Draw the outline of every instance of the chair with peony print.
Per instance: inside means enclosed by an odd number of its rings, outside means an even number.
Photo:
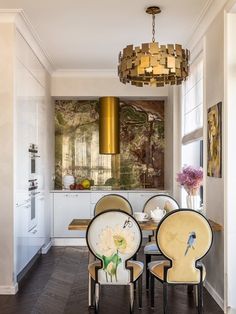
[[[166,259],[162,261],[154,261],[148,264],[151,275],[151,306],[154,307],[154,278],[163,284],[163,305],[164,309],[163,314],[167,313],[168,298],[167,294],[169,285],[178,285],[197,286],[197,294],[198,314],[202,314],[203,310],[203,285],[206,275],[206,270],[203,264],[200,260],[207,254],[211,247],[213,239],[213,235],[211,227],[207,219],[200,213],[190,209],[182,209],[178,210],[175,210],[166,215],[157,228],[156,238],[157,244],[162,254]]]
[[[89,279],[89,305],[93,305],[95,302],[95,312],[97,313],[99,309],[100,289],[100,285],[129,285],[130,293],[130,313],[133,313],[134,295],[134,284],[137,280],[138,282],[139,307],[142,308],[142,283],[143,263],[135,260],[130,260],[138,251],[141,245],[142,235],[140,227],[137,221],[129,214],[120,210],[108,210],[99,214],[93,218],[88,227],[86,235],[86,239],[89,251],[98,259],[88,265]]]
[[[163,210],[167,213],[171,212],[173,210],[179,209],[179,205],[175,199],[169,195],[165,194],[158,194],[148,199],[143,208],[143,212],[147,213],[151,218],[151,211],[156,208],[158,207]],[[154,232],[153,234],[149,236],[149,240],[148,241],[144,247],[145,260],[146,278],[146,289],[149,289],[149,281],[150,273],[148,268],[148,264],[151,262],[152,256],[160,256],[162,255],[158,247],[154,238]]]

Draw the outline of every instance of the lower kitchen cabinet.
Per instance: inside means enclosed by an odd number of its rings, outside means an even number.
[[[36,205],[36,213],[37,223],[33,228],[29,230],[29,226],[31,215],[31,201],[26,202],[19,206],[16,206],[15,211],[15,229],[16,247],[15,245],[16,253],[15,255],[16,257],[15,263],[16,267],[16,274],[18,275],[37,253],[42,247],[45,243],[45,211],[44,196],[40,194],[37,196],[35,201]]]
[[[53,226],[52,237],[57,238],[70,238],[85,237],[85,231],[80,231],[68,230],[68,226],[73,219],[88,219],[94,217],[94,208],[99,199],[106,195],[111,194],[117,194],[122,196],[126,198],[130,202],[134,212],[138,211],[142,211],[144,205],[148,199],[155,195],[159,193],[167,193],[164,191],[144,191],[139,192],[125,191],[81,191],[77,193],[68,191],[69,192],[53,192],[53,207],[52,211],[53,215]]]
[[[85,237],[85,232],[81,231],[72,231],[68,230],[68,226],[71,221],[75,218],[81,219],[83,218],[87,219],[90,218],[90,192],[85,192],[83,193],[54,193],[53,208],[53,229],[54,227],[53,233],[54,237],[58,238],[77,237]]]
[[[18,275],[28,263],[29,262],[28,253],[28,242],[29,244],[28,238],[29,234],[28,233],[28,227],[30,211],[31,206],[29,201],[27,203],[20,205],[22,206],[17,206],[15,210],[15,240],[16,238],[15,247],[16,252],[15,256],[16,274]]]

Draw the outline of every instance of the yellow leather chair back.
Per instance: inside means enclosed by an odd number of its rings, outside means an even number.
[[[200,271],[196,266],[197,261],[199,260],[207,253],[211,246],[213,237],[211,228],[206,218],[196,211],[181,209],[169,213],[161,222],[158,228],[156,237],[158,246],[162,253],[172,262],[172,266],[167,272],[167,282],[174,283],[199,283],[201,278],[200,275]]]
[[[97,203],[95,207],[94,213],[95,217],[96,215],[107,210],[114,209],[118,209],[128,213],[132,215],[133,213],[131,205],[128,200],[123,197],[119,195],[113,194],[108,194],[110,195],[106,195],[100,199]]]

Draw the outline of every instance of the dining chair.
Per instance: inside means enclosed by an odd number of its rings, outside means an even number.
[[[143,263],[138,261],[130,260],[137,252],[141,246],[142,236],[140,226],[133,216],[121,210],[107,210],[96,215],[91,221],[87,229],[86,235],[86,239],[89,250],[97,259],[96,261],[91,263],[88,266],[89,278],[89,303],[90,307],[95,302],[95,312],[98,313],[100,296],[100,285],[129,285],[130,305],[130,313],[133,313],[134,297],[134,284],[137,280],[138,282],[139,307],[142,308],[142,283]]]
[[[175,210],[166,215],[157,228],[156,241],[160,251],[167,260],[161,261],[154,261],[148,264],[151,275],[151,306],[154,307],[154,278],[158,279],[163,284],[163,304],[164,314],[167,313],[168,296],[167,294],[169,285],[180,285],[197,286],[197,295],[198,313],[201,314],[203,307],[203,284],[206,274],[206,270],[204,265],[200,261],[208,252],[211,247],[213,239],[213,235],[211,227],[207,219],[200,213],[190,209],[182,209],[180,210]]]
[[[151,210],[155,209],[157,206],[161,209],[164,209],[168,213],[172,211],[180,208],[178,202],[172,197],[166,194],[158,194],[148,199],[143,208],[143,212],[147,213],[151,218]],[[150,275],[148,267],[148,264],[151,262],[152,256],[160,256],[162,255],[156,243],[156,239],[153,239],[154,235],[154,231],[149,237],[148,241],[144,247],[145,262],[146,276],[146,289],[149,289],[149,279]]]
[[[96,216],[98,214],[107,210],[114,209],[119,209],[132,215],[133,213],[132,207],[128,200],[122,196],[121,195],[113,194],[108,194],[99,199],[95,206],[94,212],[94,216]]]

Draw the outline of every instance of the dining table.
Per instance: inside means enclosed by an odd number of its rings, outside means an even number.
[[[68,226],[68,230],[75,230],[86,231],[89,224],[92,219],[84,219],[74,218],[70,223]],[[150,220],[144,222],[140,221],[138,222],[142,231],[154,231],[157,229],[158,223],[150,219]],[[212,220],[208,219],[209,222],[213,231],[216,232],[222,231],[223,229],[223,227],[219,224],[215,222]]]

